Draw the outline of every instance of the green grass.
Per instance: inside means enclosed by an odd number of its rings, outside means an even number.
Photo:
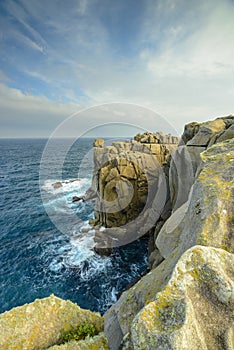
[[[64,332],[62,335],[62,342],[64,343],[68,342],[72,340],[76,340],[77,341],[85,339],[88,336],[92,337],[96,335],[98,333],[94,325],[90,324],[83,324],[76,328],[75,328],[71,330],[68,332]]]

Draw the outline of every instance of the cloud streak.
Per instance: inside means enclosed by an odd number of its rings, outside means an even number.
[[[0,41],[2,70],[4,75],[9,77],[10,82],[4,81],[9,93],[23,92],[21,97],[30,107],[33,116],[35,105],[29,104],[29,97],[24,91],[32,91],[32,99],[47,99],[45,105],[49,108],[58,101],[62,101],[63,107],[70,111],[72,106],[80,106],[119,101],[140,104],[150,107],[171,121],[177,129],[181,130],[183,124],[193,119],[201,120],[220,115],[234,113],[233,83],[234,65],[234,48],[232,41],[234,34],[234,3],[230,0],[214,0],[190,2],[183,0],[151,0],[135,2],[131,0],[115,2],[93,0],[71,1],[66,5],[61,1],[51,2],[31,0],[12,1],[6,0],[2,2],[3,37]],[[4,103],[4,113],[8,113]]]

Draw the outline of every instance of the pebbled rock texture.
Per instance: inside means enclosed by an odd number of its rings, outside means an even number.
[[[0,350],[41,350],[46,349],[52,346],[61,344],[63,333],[68,332],[84,324],[93,325],[98,333],[103,330],[103,319],[99,313],[94,313],[88,310],[81,309],[78,305],[51,295],[50,297],[42,299],[38,299],[29,304],[14,308],[0,315]],[[63,349],[70,349],[64,345]],[[95,339],[99,341],[99,337]],[[90,349],[94,349],[94,347],[90,347]],[[88,342],[92,345],[91,341]]]

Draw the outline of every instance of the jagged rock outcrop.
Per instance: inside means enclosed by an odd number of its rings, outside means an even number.
[[[233,264],[234,243],[233,239],[234,227],[234,181],[233,177],[234,169],[234,138],[225,142],[214,145],[201,155],[203,162],[200,166],[199,173],[191,191],[188,202],[175,212],[162,228],[156,240],[156,245],[159,252],[165,259],[162,263],[141,279],[134,287],[123,293],[118,301],[105,313],[105,333],[109,341],[111,350],[118,350],[122,341],[125,349],[180,349],[185,350],[202,349],[231,349],[233,345],[233,317],[234,313],[233,300],[233,279],[234,275]],[[223,325],[219,326],[222,318]]]
[[[170,167],[170,193],[173,211],[177,209],[188,200],[188,196],[195,179],[197,170],[198,170],[201,163],[201,159],[200,154],[215,143],[222,142],[234,137],[234,116],[229,116],[202,123],[193,122],[186,125],[178,148],[173,154],[173,155]]]
[[[160,133],[146,133],[136,135],[134,140],[122,142],[114,142],[109,146],[105,146],[104,141],[98,139],[94,141],[94,173],[92,185],[92,190],[96,192],[98,196],[96,202],[94,214],[96,219],[90,221],[97,228],[101,226],[108,228],[105,232],[96,230],[96,251],[100,248],[110,247],[128,243],[148,232],[161,216],[166,219],[169,216],[171,207],[170,202],[168,178],[170,157],[172,152],[177,148],[178,142],[178,138]],[[154,201],[159,187],[161,187],[161,196],[158,200],[159,204],[154,208]],[[137,232],[140,228],[141,232]]]
[[[100,333],[103,329],[103,319],[99,313],[94,313],[88,310],[81,309],[78,305],[61,299],[51,295],[50,297],[36,300],[32,303],[17,307],[0,315],[0,349],[3,350],[41,350],[50,348],[53,346],[61,344],[64,333],[68,333],[73,330],[78,328],[82,325],[93,325],[95,329],[97,336],[80,342],[74,342],[62,345],[58,349],[107,349],[107,343],[104,336]],[[59,346],[51,348],[56,350]]]
[[[157,167],[166,164],[172,151],[177,148],[178,138],[170,135],[164,135],[161,133],[151,134],[153,133],[137,134],[134,140],[122,142],[113,142],[111,146],[105,146],[104,140],[98,139],[94,141],[94,170],[93,187],[97,192],[99,196],[96,207],[101,210],[95,210],[95,223],[108,227],[117,227],[123,225],[137,217],[139,213],[146,203],[148,192],[147,173],[152,177],[151,181],[154,181],[154,172]],[[129,196],[133,199],[129,202]]]

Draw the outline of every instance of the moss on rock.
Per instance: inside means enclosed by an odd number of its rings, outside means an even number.
[[[103,330],[103,319],[99,313],[94,313],[88,310],[81,309],[78,305],[51,295],[50,297],[36,300],[32,303],[17,307],[0,315],[0,350],[35,350],[46,349],[56,344],[62,344],[64,334],[67,334],[75,329],[79,329],[83,325],[88,325],[89,328],[95,329],[95,333],[97,334]]]
[[[93,337],[88,337],[87,336],[85,340],[77,341],[71,341],[65,344],[60,345],[56,345],[52,347],[51,347],[47,350],[108,350],[108,345],[107,340],[103,332],[98,335]]]

